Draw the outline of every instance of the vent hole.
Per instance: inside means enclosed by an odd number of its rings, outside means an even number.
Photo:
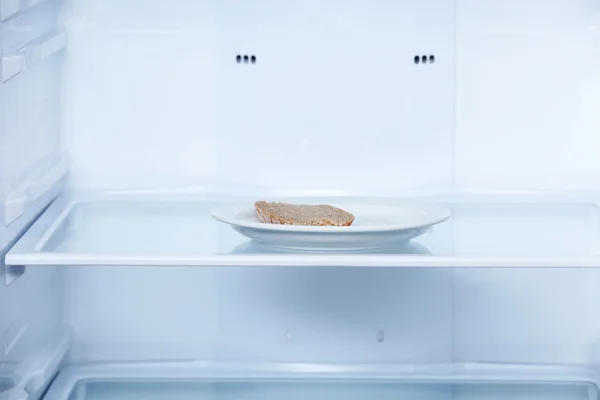
[[[236,57],[236,61],[238,64],[241,63],[242,59],[241,55],[237,55]]]
[[[432,55],[415,55],[414,58],[414,64],[418,65],[419,64],[431,64],[435,63],[436,59],[435,60],[435,55],[431,54]]]
[[[248,64],[246,63],[248,63],[249,59],[248,55],[244,55],[243,59],[244,63]]]
[[[252,64],[255,64],[256,62],[256,56],[254,55],[252,55],[250,59]]]

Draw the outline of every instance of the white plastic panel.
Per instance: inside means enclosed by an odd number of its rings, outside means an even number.
[[[204,183],[204,177],[215,177],[216,161],[215,42],[215,14],[213,0],[187,1],[177,4],[156,0],[109,0],[105,1],[67,0],[66,26],[70,39],[67,61],[63,141],[73,160],[72,184],[78,188],[146,189],[187,187]]]
[[[0,86],[0,158],[0,198],[4,199],[16,188],[24,183],[30,174],[35,171],[41,162],[58,153],[59,147],[59,119],[60,113],[59,90],[60,63],[58,59],[49,59],[45,64],[30,70],[25,74],[19,76]]]
[[[0,391],[0,398],[5,399],[21,398],[18,394],[28,394],[30,399],[38,398],[43,390],[57,370],[67,351],[67,337],[64,328],[64,307],[63,300],[64,288],[63,271],[54,267],[44,270],[30,271],[9,286],[0,285],[0,366],[2,366],[0,380],[10,381],[10,384]]]
[[[455,270],[455,297],[454,320],[455,354],[456,360],[509,362],[584,364],[597,364],[600,360],[600,320],[595,317],[600,301],[600,269],[580,269],[575,266],[571,268],[551,270],[522,269],[514,270],[492,269]]]
[[[453,149],[453,2],[429,2],[355,1],[343,3],[310,1],[297,4],[267,1],[188,2],[182,7],[165,7],[164,1],[69,1],[67,27],[70,34],[65,115],[65,143],[74,160],[73,184],[76,188],[165,189],[194,186],[214,178],[240,185],[279,187],[285,189],[364,190],[396,191],[405,187],[446,186],[452,182]],[[254,65],[236,63],[236,54],[254,54],[259,61]],[[414,65],[414,55],[434,55],[436,62],[429,65]],[[372,175],[394,177],[383,186],[370,179]]]
[[[66,168],[50,168],[60,162],[52,162],[59,159],[59,145],[62,59],[57,53],[66,45],[66,35],[57,29],[60,1],[48,1],[0,25],[0,34],[2,66],[2,81],[7,81],[0,85],[0,210],[0,218],[3,225],[9,225],[25,211],[25,207],[41,195],[64,175]],[[51,174],[53,179],[45,179]],[[24,198],[23,190],[28,192]],[[17,196],[25,201],[16,200]],[[15,201],[21,204],[15,207]]]
[[[221,271],[219,283],[219,357],[225,360],[248,360],[272,362],[359,363],[379,363],[446,362],[452,360],[452,270],[407,268],[399,269],[292,268],[286,269],[240,267]]]
[[[457,0],[456,72],[456,184],[460,186],[500,189],[600,189],[600,163],[596,149],[600,146],[598,105],[600,101],[600,75],[597,67],[600,63],[600,2],[585,0],[510,0],[506,1],[484,0]]]
[[[218,2],[218,84],[217,88],[218,138],[218,157],[220,178],[238,185],[293,190],[343,191],[357,193],[393,192],[412,187],[447,187],[452,182],[454,87],[453,83],[454,3],[450,1],[428,0],[424,1],[356,0],[342,2],[314,0],[295,2],[264,0],[247,1],[227,0]],[[414,55],[435,56],[434,64],[414,64]],[[235,62],[238,54],[258,57],[256,64]]]
[[[174,267],[133,269],[122,268],[115,270],[110,268],[68,269],[66,292],[67,301],[65,306],[72,332],[71,357],[72,362],[124,360],[207,360],[217,359],[219,327],[217,319],[218,307],[218,281],[215,269],[195,269]],[[115,280],[115,271],[119,276]]]

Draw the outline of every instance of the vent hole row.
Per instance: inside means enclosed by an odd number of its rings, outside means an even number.
[[[256,56],[254,55],[236,55],[236,62],[239,64],[243,63],[246,64],[250,63],[252,64],[256,64],[257,60]]]
[[[414,58],[414,63],[417,64],[431,64],[435,63],[435,56],[433,55],[424,55],[418,56],[420,55],[415,55]]]

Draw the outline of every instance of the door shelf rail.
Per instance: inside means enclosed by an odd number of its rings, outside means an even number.
[[[69,169],[69,156],[65,153],[60,153],[51,155],[37,164],[27,175],[20,184],[12,189],[6,196],[3,202],[2,209],[0,209],[0,221],[4,226],[8,226],[26,213],[27,210],[35,201],[65,178]]]
[[[32,8],[42,3],[49,1],[50,0],[0,0],[0,22],[5,22],[10,20],[28,11]]]
[[[0,68],[0,78],[3,84],[21,73],[31,68],[36,64],[61,51],[67,46],[67,35],[63,30],[53,31],[43,35],[19,49],[13,52],[2,54]]]

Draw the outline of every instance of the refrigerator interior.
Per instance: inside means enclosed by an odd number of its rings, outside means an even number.
[[[0,379],[0,400],[36,399],[45,394],[48,399],[163,398],[271,398],[562,399],[598,399],[600,352],[600,159],[597,155],[600,123],[600,3],[595,0],[368,0],[210,0],[0,0]],[[210,217],[210,207],[223,202],[290,195],[416,197],[451,207],[453,218],[407,245],[379,253],[332,255],[283,255],[254,245]]]

